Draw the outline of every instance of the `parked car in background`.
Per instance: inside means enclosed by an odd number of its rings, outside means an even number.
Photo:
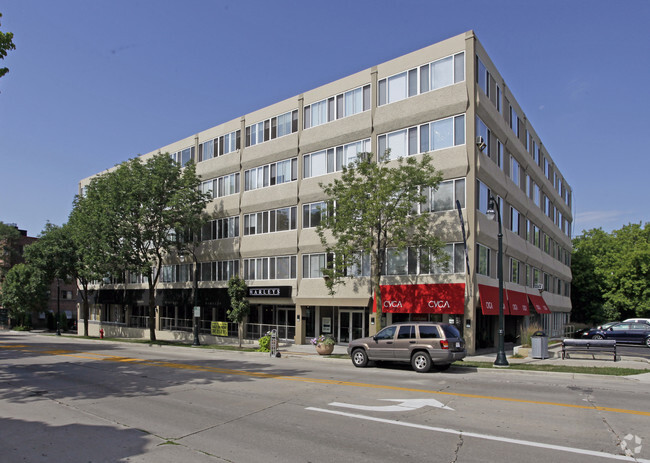
[[[616,324],[621,323],[620,321],[613,321],[611,322],[607,322],[603,324],[598,326],[597,329],[606,329]]]
[[[650,318],[632,318],[624,320],[624,322],[643,323],[650,325]]]
[[[624,322],[620,322],[606,328],[595,328],[583,333],[582,337],[585,338],[598,340],[607,339],[615,340],[620,343],[644,344],[650,348],[650,325],[644,323]]]
[[[463,359],[466,355],[465,342],[456,327],[447,323],[427,322],[404,322],[387,326],[374,336],[352,340],[349,344],[347,351],[355,367],[366,367],[369,361],[388,361],[410,363],[414,370],[418,372],[428,372],[432,367],[440,371],[446,370],[454,361]]]

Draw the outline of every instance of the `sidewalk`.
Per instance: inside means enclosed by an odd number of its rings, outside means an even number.
[[[535,359],[530,357],[522,358],[512,358],[513,352],[512,347],[505,349],[507,359],[510,364],[524,364],[557,365],[589,367],[609,367],[648,370],[650,375],[650,359],[631,357],[617,355],[617,361],[613,362],[613,355],[604,353],[592,355],[584,353],[573,353],[571,358],[561,359],[561,345],[549,346],[549,359]],[[280,343],[279,352],[283,355],[308,356],[319,356],[312,344],[298,345],[290,343]],[[483,351],[466,357],[466,361],[494,363],[496,356],[496,351]],[[332,355],[347,355],[347,345],[336,345]]]

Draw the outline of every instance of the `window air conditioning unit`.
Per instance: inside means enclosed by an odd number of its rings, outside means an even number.
[[[476,144],[479,150],[479,151],[483,151],[486,147],[486,144],[483,138],[484,137],[479,136],[477,137],[476,138]]]

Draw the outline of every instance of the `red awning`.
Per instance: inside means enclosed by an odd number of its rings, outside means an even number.
[[[498,287],[479,284],[478,286],[482,311],[483,315],[499,315],[499,291]],[[504,315],[509,315],[509,311],[507,302],[506,292],[504,288],[503,293],[503,311]]]
[[[426,313],[449,314],[464,314],[465,298],[465,284],[461,283],[449,284],[392,285],[381,285],[382,313]],[[373,301],[373,310],[376,311],[376,301]]]
[[[548,314],[552,311],[549,309],[542,296],[529,294],[527,295],[530,300],[531,304],[539,314]]]
[[[528,294],[511,290],[507,290],[508,302],[509,303],[510,315],[526,316],[530,315],[530,306],[527,295]]]

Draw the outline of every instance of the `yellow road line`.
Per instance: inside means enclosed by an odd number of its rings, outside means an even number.
[[[561,403],[482,395],[401,387],[316,378],[304,378],[241,370],[228,369],[170,362],[115,356],[89,352],[83,352],[64,350],[42,350],[41,353],[112,362],[138,363],[142,365],[178,369],[263,378],[309,383],[339,385],[340,386],[408,392],[443,395],[466,398],[498,401],[539,405],[545,405],[569,408],[591,410],[638,415],[650,417],[650,412],[606,407]],[[2,345],[0,347],[24,351],[25,345]],[[37,352],[31,348],[30,352]]]

